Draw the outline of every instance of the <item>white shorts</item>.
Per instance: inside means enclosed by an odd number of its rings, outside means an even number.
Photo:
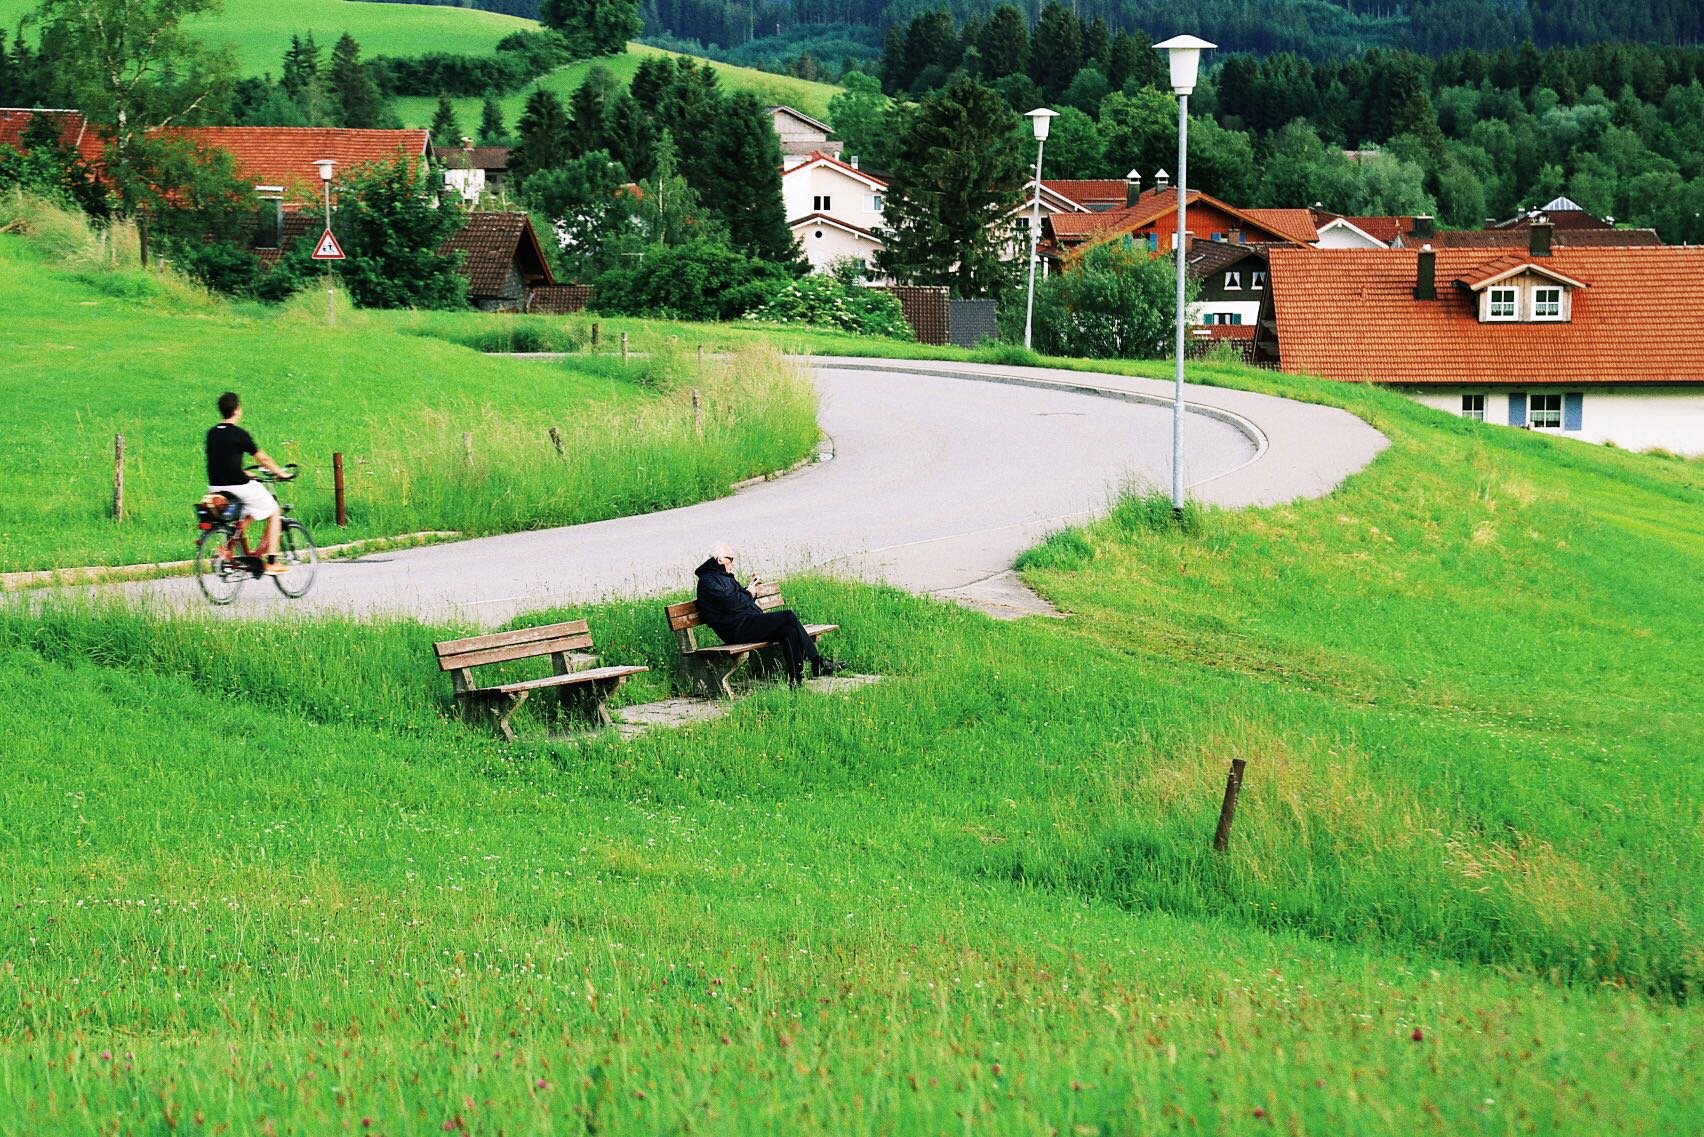
[[[227,486],[210,486],[208,491],[226,495],[242,502],[245,518],[264,522],[278,511],[277,501],[262,482],[252,480],[244,484]]]

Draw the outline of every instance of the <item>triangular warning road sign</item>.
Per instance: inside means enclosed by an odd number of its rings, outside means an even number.
[[[345,259],[345,256],[329,228],[327,228],[320,239],[316,248],[312,255],[312,259],[337,260]]]

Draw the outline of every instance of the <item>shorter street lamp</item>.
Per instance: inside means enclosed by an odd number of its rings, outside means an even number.
[[[1180,513],[1184,505],[1183,478],[1184,356],[1185,345],[1187,158],[1188,97],[1196,85],[1201,51],[1217,46],[1197,36],[1175,36],[1154,46],[1168,52],[1171,85],[1179,99],[1177,205],[1175,244],[1176,276],[1175,347],[1175,384],[1172,467],[1172,505]]]
[[[313,163],[317,168],[323,185],[326,232],[330,234],[332,226],[330,188],[333,176],[333,167],[337,164],[336,160],[322,159]],[[329,262],[326,268],[327,313],[328,327],[335,324],[335,295]]]
[[[1028,290],[1024,344],[1026,349],[1032,348],[1033,332],[1033,312],[1040,216],[1041,169],[1044,145],[1050,131],[1051,120],[1058,113],[1046,108],[1038,108],[1026,113],[1038,144],[1030,224]]]

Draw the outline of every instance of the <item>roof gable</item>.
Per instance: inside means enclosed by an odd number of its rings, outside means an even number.
[[[510,268],[514,267],[527,285],[553,285],[554,280],[528,215],[523,212],[484,211],[469,214],[463,227],[443,245],[441,252],[463,254],[461,270],[469,283],[469,295],[475,298],[504,296]]]
[[[832,133],[832,128],[828,125],[817,120],[792,107],[784,105],[771,105],[765,109],[774,117],[778,118],[782,116],[789,117],[817,132],[827,136]]]
[[[872,231],[830,216],[824,213],[816,212],[801,217],[788,222],[789,228],[793,230],[814,227],[832,228],[856,237],[880,244],[881,238]]]
[[[809,169],[822,168],[832,169],[874,189],[883,190],[889,186],[887,181],[821,152],[814,151],[793,166],[783,168],[781,175],[784,178]]]
[[[1492,261],[1469,272],[1456,280],[1457,284],[1475,292],[1526,273],[1535,274],[1569,287],[1584,288],[1586,284],[1539,262],[1523,256],[1505,256]]]

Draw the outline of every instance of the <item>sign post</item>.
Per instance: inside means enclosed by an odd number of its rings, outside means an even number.
[[[315,161],[324,189],[325,229],[312,255],[312,259],[328,262],[326,271],[327,315],[328,326],[335,326],[335,295],[329,262],[346,258],[332,233],[331,194],[332,169],[336,164],[335,160],[323,159]]]

